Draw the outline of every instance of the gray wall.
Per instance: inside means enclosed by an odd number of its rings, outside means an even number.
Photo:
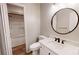
[[[51,27],[51,22],[50,24],[51,20],[51,19],[54,13],[58,10],[62,8],[72,8],[74,9],[79,13],[78,9],[79,11],[79,5],[78,7],[79,4],[60,4],[54,5],[50,3],[51,4],[41,4],[40,8],[41,6],[40,11],[41,9],[41,19],[40,24],[41,22],[40,26],[41,24],[40,34],[44,35],[48,37],[56,37],[56,36],[66,40],[74,41],[78,43],[79,41],[79,26],[71,33],[66,35],[62,35],[55,33]]]

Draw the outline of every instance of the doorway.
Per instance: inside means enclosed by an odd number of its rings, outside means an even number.
[[[26,43],[25,40],[25,36],[24,23],[24,14],[23,7],[18,6],[11,4],[7,4],[8,14],[9,21],[10,33],[11,40],[12,46],[12,51],[13,55],[25,55],[26,53],[26,45],[25,47]]]

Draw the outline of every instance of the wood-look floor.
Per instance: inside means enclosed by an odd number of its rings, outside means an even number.
[[[33,52],[27,53],[26,54],[25,44],[23,44],[12,48],[13,55],[31,55],[32,53]]]

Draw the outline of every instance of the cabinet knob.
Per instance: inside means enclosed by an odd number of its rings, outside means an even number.
[[[50,53],[49,54],[50,56]]]

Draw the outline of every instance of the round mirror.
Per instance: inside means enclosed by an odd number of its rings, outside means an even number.
[[[59,34],[66,34],[70,33],[75,30],[78,25],[79,20],[78,19],[78,13],[73,9],[69,8],[65,8],[63,9],[62,9],[56,12],[53,16],[51,20],[51,25],[54,31]]]

